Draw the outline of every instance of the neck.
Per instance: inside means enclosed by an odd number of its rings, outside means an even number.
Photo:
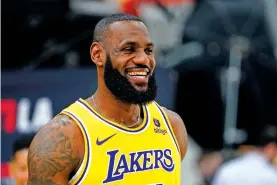
[[[108,119],[116,122],[128,127],[132,127],[132,125],[140,125],[138,124],[134,124],[138,122],[138,116],[140,116],[140,109],[138,105],[134,104],[129,104],[121,101],[116,98],[107,88],[103,89],[98,88],[94,95],[93,96],[95,103],[93,102],[92,98],[88,98],[88,103],[93,107],[104,117]]]

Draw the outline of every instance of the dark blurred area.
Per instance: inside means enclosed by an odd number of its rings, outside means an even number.
[[[274,46],[271,41],[267,24],[268,20],[264,13],[264,4],[259,1],[250,1],[246,0],[240,1],[218,1],[208,1],[200,3],[191,15],[184,29],[183,42],[187,43],[195,41],[201,44],[203,48],[203,54],[199,56],[179,63],[175,68],[180,74],[176,99],[177,105],[177,110],[186,121],[188,129],[192,135],[198,135],[200,126],[204,131],[198,141],[208,148],[214,147],[221,148],[223,144],[223,140],[218,139],[222,136],[225,106],[222,98],[221,79],[222,71],[227,69],[229,66],[230,48],[232,43],[232,39],[238,38],[237,42],[247,45],[248,49],[244,51],[241,63],[241,79],[239,83],[239,89],[237,127],[247,131],[248,137],[244,144],[255,144],[257,141],[257,135],[265,124],[277,124],[277,99],[275,95],[277,92],[277,73],[276,60],[274,57]]]
[[[67,64],[85,66],[91,65],[89,54],[89,49],[95,24],[103,17],[95,15],[96,16],[77,15],[69,10],[69,2],[66,0],[36,0],[20,1],[13,0],[9,1],[2,1],[2,46],[2,69],[16,69],[21,70],[26,67],[38,69],[45,68],[60,68]],[[74,57],[74,61],[70,61],[70,57]]]

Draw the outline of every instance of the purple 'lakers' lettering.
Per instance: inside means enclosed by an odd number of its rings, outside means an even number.
[[[151,156],[153,155],[153,151],[146,151],[143,153],[144,157],[143,164],[143,168],[144,170],[148,170],[153,169],[153,163],[151,163]]]
[[[115,150],[107,152],[107,154],[109,157],[109,166],[107,176],[103,183],[107,183],[124,179],[124,175],[131,173],[161,168],[168,172],[172,172],[173,171],[175,166],[172,157],[172,152],[169,148],[164,150],[150,150],[130,153],[128,154],[118,154],[119,150]],[[117,164],[115,164],[116,159],[119,159]],[[128,159],[125,155],[129,155]]]
[[[136,170],[141,171],[142,171],[142,167],[140,165],[138,160],[139,160],[142,154],[143,153],[140,152],[136,153],[131,153],[129,154],[131,158],[130,164],[131,163],[132,165],[130,167],[130,171],[128,172],[135,172]]]

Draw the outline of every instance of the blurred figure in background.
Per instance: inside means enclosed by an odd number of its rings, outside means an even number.
[[[23,136],[15,140],[14,144],[13,145],[13,153],[12,158],[8,165],[10,179],[9,180],[1,181],[1,185],[27,185],[28,173],[27,158],[28,154],[28,150],[32,140],[34,136],[32,135],[23,135]]]
[[[212,178],[219,167],[222,163],[223,161],[223,157],[220,152],[214,151],[204,151],[200,157],[198,163],[199,170],[203,177],[203,184],[200,185],[209,185]]]
[[[223,150],[219,151],[213,150],[204,150],[200,157],[199,156],[198,165],[198,169],[202,177],[202,182],[196,185],[210,185],[218,169],[225,163],[238,157],[238,153],[234,150]]]
[[[261,134],[258,145],[255,150],[252,151],[239,158],[226,163],[218,170],[212,183],[212,185],[277,185],[277,172],[276,168],[273,164],[275,158],[277,153],[277,127],[270,125],[265,127],[264,131]]]

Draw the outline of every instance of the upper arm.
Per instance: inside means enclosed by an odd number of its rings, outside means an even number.
[[[28,160],[28,171],[29,169],[28,185],[63,185],[68,184],[68,179],[71,172],[77,168],[82,161],[84,152],[83,141],[81,132],[76,124],[68,117],[64,115],[59,115],[43,127],[36,135],[29,149]]]
[[[164,108],[169,118],[169,120],[176,138],[180,148],[181,155],[181,159],[183,160],[185,156],[187,149],[188,142],[187,133],[184,122],[183,121],[181,117],[176,113],[165,108]]]

